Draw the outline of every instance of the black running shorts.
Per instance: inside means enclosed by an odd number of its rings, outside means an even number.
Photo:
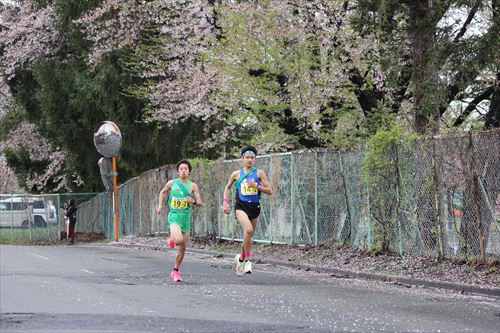
[[[241,210],[245,212],[251,221],[252,220],[256,218],[260,215],[260,203],[246,202],[241,201],[237,200],[235,204],[235,210]]]

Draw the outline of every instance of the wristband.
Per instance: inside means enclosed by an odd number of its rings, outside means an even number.
[[[224,197],[223,202],[225,203],[229,203],[229,199],[226,197]]]

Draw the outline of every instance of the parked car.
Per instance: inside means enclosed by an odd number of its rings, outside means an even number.
[[[28,228],[30,224],[34,227],[33,216],[33,207],[27,205],[20,202],[11,202],[7,200],[0,200],[0,227],[19,227]]]
[[[56,213],[56,209],[51,200],[47,200],[47,201],[40,197],[16,197],[4,198],[0,203],[3,207],[5,211],[2,218],[2,225],[9,226],[17,226],[28,227],[30,219],[32,222],[32,226],[39,227],[44,227],[48,224],[57,224],[58,222]],[[11,224],[10,219],[14,218],[7,212],[16,213],[16,217],[14,219],[15,224]],[[23,226],[19,224],[22,214],[23,210],[26,217],[21,223],[25,222]],[[29,210],[31,215],[27,216]]]
[[[33,207],[34,221],[36,225],[41,223],[42,225],[51,224],[58,224],[56,213],[56,209],[54,205],[50,199],[46,201],[42,198],[34,198],[33,200],[29,199],[28,204]],[[38,224],[37,222],[38,219]]]

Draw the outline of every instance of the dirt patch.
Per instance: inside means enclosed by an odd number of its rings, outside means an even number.
[[[76,232],[75,235],[75,242],[87,243],[107,241],[106,237],[102,234],[94,233],[84,233]],[[62,241],[66,241],[68,240],[64,240]]]

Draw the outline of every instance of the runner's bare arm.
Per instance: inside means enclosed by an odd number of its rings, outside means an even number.
[[[231,175],[228,182],[225,187],[224,192],[224,198],[229,198],[229,192],[231,188],[231,187],[237,179],[238,177],[239,171],[234,171]]]
[[[191,193],[193,193],[196,201],[196,205],[199,206],[203,206],[203,201],[202,201],[198,186],[194,183],[191,183]]]
[[[224,191],[223,202],[223,210],[225,214],[229,214],[230,210],[229,191],[232,186],[237,179],[239,174],[239,171],[234,171],[231,175],[228,182],[225,187]]]
[[[169,191],[172,185],[173,180],[169,180],[171,181],[168,181],[164,188],[160,191],[158,200],[157,213],[160,214],[162,209],[163,203],[163,198],[165,193]]]
[[[259,179],[260,185],[260,191],[266,194],[271,195],[273,194],[273,192],[270,184],[267,178],[266,173],[262,170],[258,169],[257,175]]]

